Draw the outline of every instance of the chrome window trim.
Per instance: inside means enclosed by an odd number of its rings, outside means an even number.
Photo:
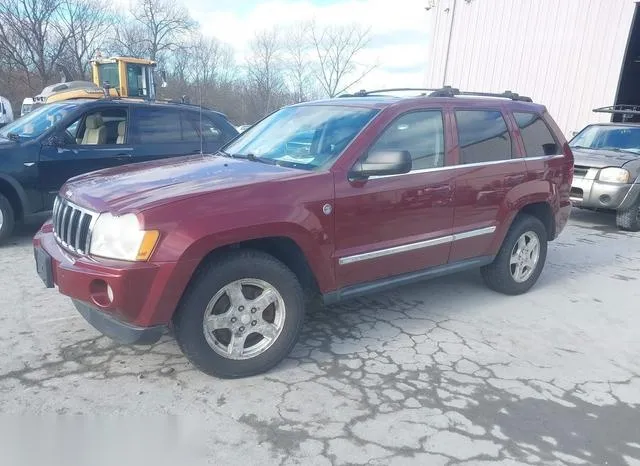
[[[369,180],[380,179],[384,179],[388,178],[435,172],[464,168],[474,168],[486,166],[490,166],[505,163],[522,162],[540,160],[550,160],[565,157],[563,153],[558,155],[531,157],[521,157],[502,160],[484,162],[480,162],[469,164],[461,164],[416,170],[401,174],[387,175],[372,176],[368,178]]]
[[[454,234],[407,244],[358,254],[339,258],[339,265],[345,265],[353,263],[382,257],[395,254],[407,252],[414,250],[450,243],[460,240],[471,238],[484,235],[493,234],[496,230],[495,226],[478,229]]]

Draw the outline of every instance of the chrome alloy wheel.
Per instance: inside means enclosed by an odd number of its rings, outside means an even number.
[[[522,283],[528,280],[534,272],[538,263],[540,256],[540,241],[537,234],[532,231],[527,231],[521,235],[512,250],[510,260],[510,272],[513,279],[518,283]]]
[[[230,283],[217,292],[208,304],[204,314],[203,327],[206,340],[212,349],[220,355],[228,359],[241,360],[253,358],[265,352],[278,338],[284,326],[286,315],[286,311],[284,301],[280,293],[269,283],[259,279],[241,279]]]

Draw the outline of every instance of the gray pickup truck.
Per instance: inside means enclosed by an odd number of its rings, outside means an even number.
[[[640,122],[636,122],[640,116],[640,106],[616,106],[594,110],[623,116],[620,122],[590,124],[583,129],[568,143],[574,154],[574,176],[570,196],[574,206],[587,209],[616,211],[617,228],[630,231],[640,231]]]

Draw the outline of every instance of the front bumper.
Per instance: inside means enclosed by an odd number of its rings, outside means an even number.
[[[121,321],[98,309],[87,305],[79,301],[73,300],[74,305],[80,314],[95,328],[104,335],[120,343],[130,345],[149,345],[158,341],[167,329],[167,325],[158,325],[150,327],[140,327]]]
[[[571,189],[570,196],[571,201],[574,206],[579,207],[597,209],[626,210],[631,207],[640,195],[640,183],[624,184],[600,182],[588,174],[584,177],[574,177]]]
[[[102,333],[124,344],[151,344],[158,340],[167,328],[183,290],[174,279],[177,263],[146,263],[99,260],[99,262],[87,257],[76,256],[62,248],[55,240],[50,221],[35,235],[33,242],[37,271],[47,287],[52,288],[57,286],[61,293],[71,298],[77,309],[90,323]]]

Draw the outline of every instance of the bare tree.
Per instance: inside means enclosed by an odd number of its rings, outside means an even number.
[[[356,62],[356,58],[361,51],[366,48],[370,40],[369,29],[365,29],[357,24],[338,26],[328,26],[320,29],[313,23],[310,28],[310,34],[317,61],[317,68],[316,76],[325,93],[330,97],[334,97],[360,81],[375,68],[375,65],[361,65]]]
[[[291,91],[296,102],[301,102],[310,98],[316,93],[314,88],[315,78],[313,71],[313,46],[312,42],[309,38],[311,24],[306,22],[301,22],[290,27],[286,32],[286,38],[284,42],[284,46],[286,66],[285,74]]]
[[[142,41],[146,46],[149,58],[156,61],[162,53],[174,52],[182,47],[185,36],[196,29],[197,24],[190,16],[187,9],[173,0],[138,0],[131,10],[131,14],[138,25],[142,34]]]
[[[265,30],[256,34],[250,45],[250,55],[247,61],[247,83],[248,91],[254,95],[254,111],[260,116],[265,115],[279,106],[279,98],[286,90],[283,72],[283,58],[282,47],[279,31],[275,28],[269,31]]]
[[[68,39],[67,47],[65,51],[66,61],[72,70],[72,74],[79,79],[86,80],[89,75],[89,61],[95,54],[97,50],[106,48],[108,44],[108,34],[112,26],[113,14],[100,0],[63,0],[61,7],[61,21],[66,27],[66,33]]]
[[[109,49],[116,54],[143,58],[149,55],[148,43],[145,38],[145,30],[137,21],[126,18],[120,18],[120,23],[116,29]]]
[[[4,60],[13,66],[22,70],[26,74],[29,88],[33,91],[46,84],[54,77],[56,64],[63,54],[69,40],[61,23],[60,12],[61,0],[1,0],[0,5],[0,48]],[[32,79],[34,76],[38,78],[35,84]]]

